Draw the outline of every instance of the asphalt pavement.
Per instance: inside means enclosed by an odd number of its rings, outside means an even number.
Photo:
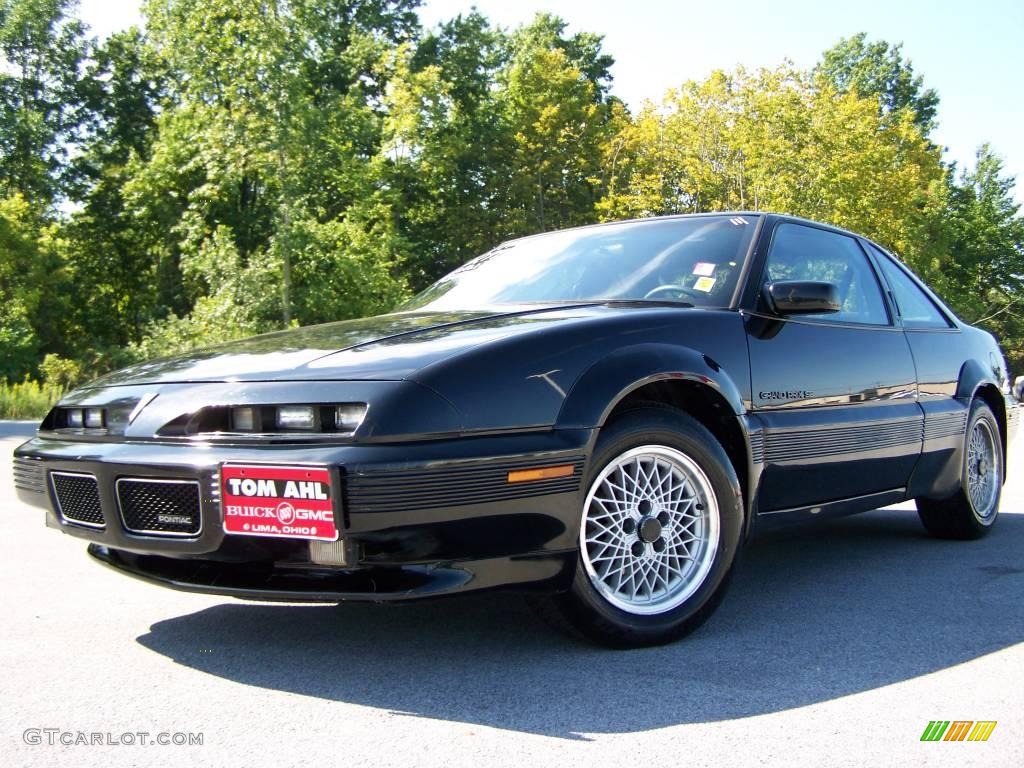
[[[33,425],[0,421],[0,608],[4,636],[0,648],[0,761],[3,765],[430,766],[524,765],[703,766],[1024,765],[1024,444],[1013,453],[999,521],[991,536],[972,543],[928,539],[910,507],[894,508],[764,536],[747,549],[729,594],[712,620],[691,637],[668,647],[610,652],[565,637],[536,619],[522,596],[497,594],[404,605],[299,606],[262,604],[179,593],[124,578],[90,561],[81,542],[44,527],[42,511],[17,503],[10,478],[10,453]],[[987,742],[921,742],[921,735],[931,720],[990,720],[998,723]],[[150,745],[162,733],[170,740],[201,736],[202,745]]]

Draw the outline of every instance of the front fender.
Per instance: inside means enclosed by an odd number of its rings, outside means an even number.
[[[692,381],[711,387],[728,402],[734,413],[739,416],[745,413],[744,400],[732,376],[742,372],[728,372],[706,355],[689,348],[657,343],[647,343],[622,348],[596,362],[579,376],[568,393],[557,418],[557,426],[561,428],[591,428],[601,426],[618,403],[631,392],[647,384],[663,380]]]

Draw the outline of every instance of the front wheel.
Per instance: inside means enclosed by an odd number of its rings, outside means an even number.
[[[981,400],[975,400],[972,404],[968,421],[963,450],[960,489],[949,498],[940,500],[920,498],[916,500],[919,516],[926,530],[933,536],[950,539],[976,539],[987,534],[997,519],[1002,485],[1004,464],[999,425],[989,406]]]
[[[707,429],[682,411],[658,406],[647,406],[625,413],[602,430],[587,476],[587,492],[582,505],[577,568],[571,591],[555,598],[565,620],[588,638],[611,647],[638,647],[666,643],[696,629],[712,612],[722,597],[737,551],[743,520],[742,496],[736,474],[722,447]]]

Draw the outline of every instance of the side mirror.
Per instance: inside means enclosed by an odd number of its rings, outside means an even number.
[[[767,285],[767,293],[771,307],[779,315],[791,315],[838,312],[841,308],[838,288],[834,283],[819,281],[778,281]]]
[[[1024,400],[1024,375],[1017,377],[1014,381],[1012,392],[1013,396],[1019,401]]]

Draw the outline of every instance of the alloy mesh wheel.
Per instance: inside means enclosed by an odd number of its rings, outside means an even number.
[[[719,544],[719,506],[706,473],[690,458],[680,451],[662,445],[644,445],[624,452],[609,462],[593,481],[586,500],[579,540],[583,563],[592,584],[607,602],[626,612],[639,615],[662,614],[682,604],[702,585],[712,567]]]

